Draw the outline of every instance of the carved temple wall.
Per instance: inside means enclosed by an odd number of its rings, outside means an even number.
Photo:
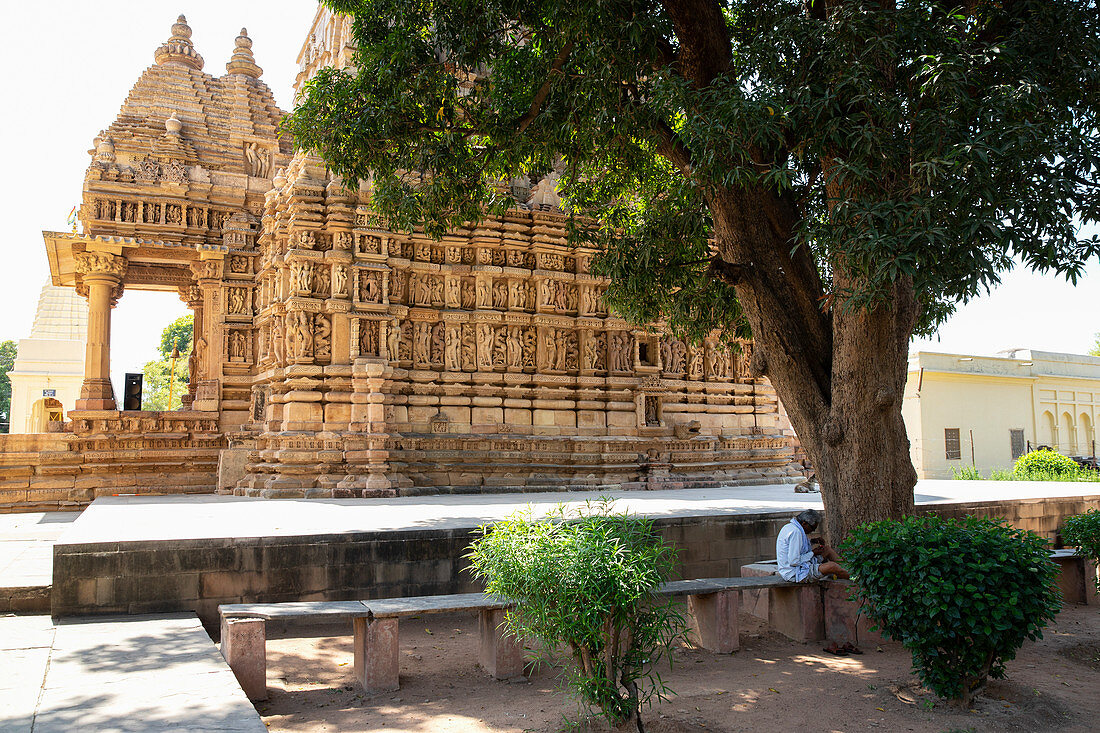
[[[253,293],[255,343],[245,339],[229,351],[256,365],[248,474],[235,488],[236,493],[266,496],[353,496],[446,491],[715,485],[732,482],[780,482],[797,478],[788,424],[769,385],[747,373],[752,343],[724,344],[716,335],[697,346],[675,338],[659,327],[638,328],[609,312],[602,299],[608,282],[590,272],[594,251],[568,245],[565,215],[548,207],[524,207],[435,241],[423,235],[394,233],[368,208],[369,190],[348,191],[314,158],[299,154],[266,196]]]

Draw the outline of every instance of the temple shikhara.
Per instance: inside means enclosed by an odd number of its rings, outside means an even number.
[[[371,209],[369,184],[335,179],[320,158],[295,149],[294,141],[278,131],[282,116],[242,29],[223,76],[208,74],[182,15],[111,123],[95,135],[79,208],[80,233],[44,233],[53,286],[74,289],[88,303],[84,376],[76,407],[44,433],[7,437],[0,460],[6,470],[2,503],[10,510],[84,505],[102,493],[226,493],[264,497],[362,497],[431,493],[586,488],[665,488],[801,481],[796,442],[771,387],[748,372],[751,342],[727,345],[715,336],[699,346],[676,338],[658,325],[638,327],[609,312],[602,299],[606,281],[590,273],[594,251],[569,245],[556,191],[557,174],[510,184],[516,204],[508,215],[448,233],[442,240],[390,229]],[[130,290],[175,291],[194,313],[195,333],[183,410],[171,412],[123,411],[110,381],[111,309]],[[300,53],[296,92],[318,68],[352,63],[349,23],[321,8]]]

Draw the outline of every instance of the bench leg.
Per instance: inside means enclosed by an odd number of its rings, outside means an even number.
[[[816,641],[824,638],[824,617],[822,589],[816,582],[796,587],[772,588],[769,603],[769,626],[795,641]]]
[[[480,645],[479,660],[481,666],[492,676],[497,679],[511,679],[523,676],[524,659],[522,643],[515,637],[508,633],[503,625],[505,613],[502,609],[480,610],[479,617]]]
[[[397,618],[375,619],[359,617],[353,619],[354,644],[354,674],[368,693],[399,690],[399,647],[398,622]]]
[[[727,654],[739,650],[739,596],[737,591],[719,591],[721,592],[687,596],[693,636],[699,646],[714,653]]]
[[[1074,556],[1070,557],[1055,558],[1055,562],[1059,567],[1057,581],[1062,594],[1063,603],[1086,604],[1088,600],[1087,584],[1092,581],[1087,576],[1084,557]]]
[[[264,619],[254,618],[221,618],[221,652],[249,700],[255,702],[267,699],[266,675],[266,632]]]

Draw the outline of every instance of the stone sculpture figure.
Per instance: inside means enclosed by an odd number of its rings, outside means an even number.
[[[575,311],[577,308],[577,298],[576,287],[572,285],[568,285],[563,283],[562,287],[565,292],[565,296],[566,310],[571,311]]]
[[[557,341],[555,329],[549,327],[544,333],[543,347],[544,361],[539,365],[540,369],[552,369],[556,368],[557,358]]]
[[[331,294],[330,285],[330,271],[328,267],[322,265],[314,268],[314,279],[312,291],[315,296],[327,297]]]
[[[689,362],[688,375],[689,379],[695,381],[702,379],[704,366],[704,356],[703,349],[697,347],[692,350],[691,357]]]
[[[537,331],[533,328],[526,328],[523,334],[523,349],[522,366],[525,368],[535,368],[537,346]]]
[[[562,312],[568,310],[568,304],[565,284],[560,282],[554,282],[554,292],[553,305],[557,311]]]
[[[415,276],[415,286],[414,305],[430,306],[432,298],[431,285],[429,275],[410,275],[410,287],[414,286],[411,279]]]
[[[314,344],[311,319],[308,314],[302,311],[298,311],[288,316],[291,325],[290,330],[292,336],[293,353],[294,360],[302,360],[312,357]]]
[[[292,277],[294,284],[294,290],[298,292],[307,292],[311,291],[312,281],[312,266],[310,263],[301,261],[292,261],[291,266]]]
[[[272,329],[271,352],[273,361],[277,365],[282,365],[285,361],[285,352],[286,338],[283,318],[277,315],[272,322]]]
[[[448,277],[446,281],[446,306],[449,308],[459,308],[461,305],[461,283],[459,279],[455,277]]]
[[[360,321],[360,356],[378,356],[378,349],[379,343],[378,332],[379,334],[378,322],[364,319]]]
[[[583,369],[593,370],[597,369],[597,360],[598,356],[597,339],[594,334],[589,333],[584,340],[583,353]]]
[[[332,272],[332,294],[335,296],[347,296],[347,269],[342,265],[334,265]]]
[[[495,309],[506,309],[508,296],[507,285],[505,281],[497,281],[493,287],[493,295],[492,304]]]
[[[519,326],[513,326],[508,329],[506,340],[507,366],[511,368],[518,368],[522,366],[523,352],[521,329]]]
[[[430,277],[429,278],[430,291],[429,304],[435,307],[442,307],[444,304],[444,284],[441,277]]]
[[[230,333],[229,344],[230,358],[234,360],[244,360],[245,356],[245,337],[239,330],[235,330]]]
[[[461,356],[462,361],[461,366],[464,371],[476,371],[477,367],[477,352],[475,330],[473,324],[463,324],[461,328],[462,337]]]
[[[483,323],[477,324],[477,343],[478,365],[478,369],[491,369],[493,365],[493,356],[492,352],[494,343],[493,330],[489,324]]]
[[[404,301],[404,295],[405,291],[404,282],[404,274],[396,271],[390,273],[389,284],[389,297],[391,302],[400,303]]]
[[[433,364],[439,364],[444,363],[446,347],[446,328],[444,322],[438,322],[431,327],[430,362]]]
[[[473,282],[468,279],[464,279],[461,284],[461,307],[468,310],[473,310],[476,306],[475,288]]]
[[[507,327],[504,326],[493,329],[493,352],[492,359],[494,368],[499,367],[505,367],[507,363]]]
[[[387,334],[387,355],[390,360],[398,360],[400,353],[399,345],[402,337],[402,325],[401,321],[395,318],[390,322]]]
[[[381,284],[381,273],[374,271],[361,271],[360,278],[360,301],[367,303],[380,303],[382,291]]]
[[[230,258],[230,272],[237,274],[245,274],[248,270],[248,258],[242,255],[235,255]]]
[[[487,308],[492,306],[492,296],[489,282],[485,280],[479,280],[477,283],[477,307],[485,307]]]
[[[567,372],[576,372],[577,358],[581,354],[577,353],[576,342],[576,331],[564,331],[565,335],[564,344],[565,359],[562,368]]]
[[[631,371],[632,361],[632,357],[628,335],[620,331],[616,331],[611,334],[609,342],[609,346],[611,366],[611,371],[623,372],[627,372]]]
[[[687,347],[683,340],[672,340],[669,346],[669,358],[665,365],[666,371],[677,374],[683,374],[686,370]]]
[[[247,142],[244,147],[244,153],[246,161],[246,169],[249,175],[260,178],[264,178],[268,177],[270,165],[270,155],[254,142]]]
[[[413,359],[415,366],[426,366],[430,361],[430,343],[431,337],[429,324],[417,321],[414,325]]]
[[[554,284],[553,281],[542,281],[539,285],[538,307],[547,307],[552,306],[554,300],[555,294]]]
[[[232,314],[245,314],[246,306],[245,288],[230,288],[228,295],[229,312]]]
[[[412,357],[412,342],[413,338],[411,330],[408,326],[403,326],[400,330],[400,338],[398,348],[398,357],[400,361],[407,362],[411,361]]]
[[[447,371],[456,372],[461,370],[461,334],[459,325],[452,325],[447,327],[446,332],[446,337],[444,366]]]
[[[314,322],[315,326],[314,346],[316,358],[330,358],[332,353],[331,348],[331,320],[325,313],[320,313],[315,316]]]

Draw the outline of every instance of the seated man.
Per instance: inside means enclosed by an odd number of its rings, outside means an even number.
[[[849,578],[848,572],[838,564],[839,557],[836,551],[822,541],[818,544],[812,544],[808,537],[808,533],[813,532],[820,523],[820,512],[808,508],[800,513],[781,529],[776,542],[776,553],[779,575],[789,581],[819,580],[828,575],[843,579]]]

